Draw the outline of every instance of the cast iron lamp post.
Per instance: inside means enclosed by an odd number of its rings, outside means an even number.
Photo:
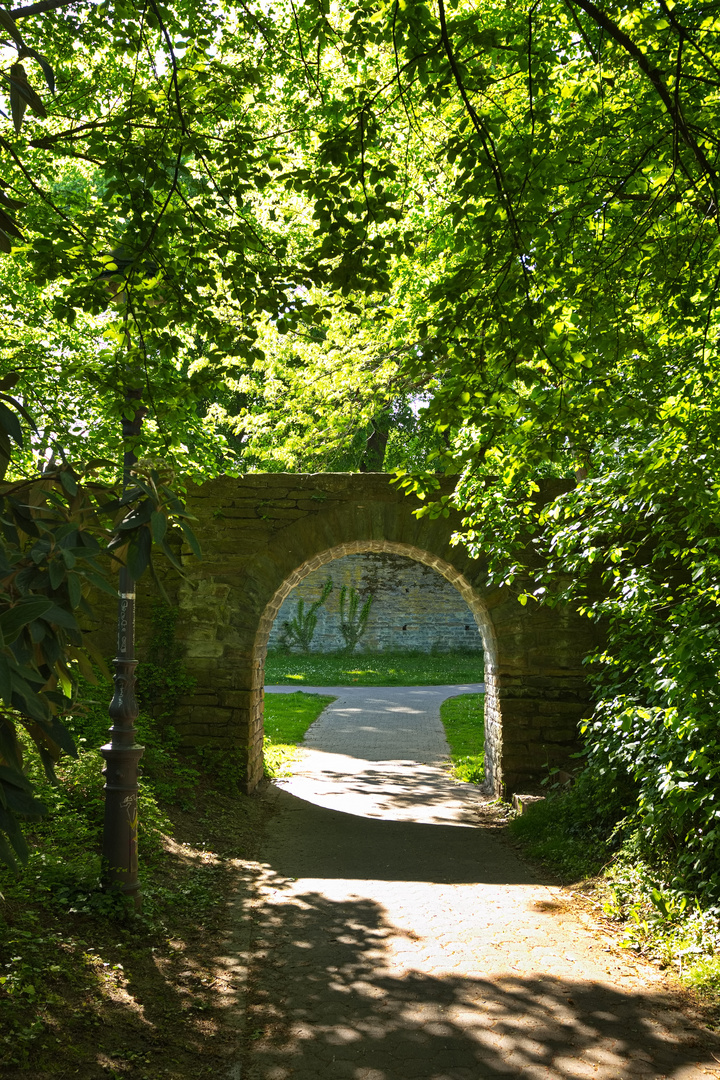
[[[136,670],[135,647],[135,583],[128,567],[120,568],[118,590],[117,648],[114,679],[115,691],[108,710],[113,725],[109,728],[110,742],[99,749],[106,763],[102,773],[106,776],[103,846],[103,888],[124,895],[132,907],[139,909],[141,900],[138,876],[138,767],[145,748],[136,743],[135,721],[139,712],[135,694]],[[137,388],[126,391],[122,430],[124,450],[123,461],[123,495],[131,482],[131,472],[137,461],[135,448],[146,410],[140,403],[141,393]],[[136,261],[123,247],[111,252],[112,269],[106,269],[99,275],[117,303],[127,303],[127,290],[118,281]],[[153,277],[157,272],[157,266],[149,262],[140,275]],[[163,302],[160,297],[147,302],[152,306]]]
[[[124,895],[136,910],[140,907],[138,872],[138,765],[145,748],[136,743],[135,721],[139,712],[135,695],[135,583],[127,567],[122,567],[119,573],[117,639],[117,655],[114,661],[114,695],[108,710],[113,723],[109,730],[110,742],[99,749],[106,763],[103,772],[106,778],[103,848],[103,886]],[[132,418],[123,417],[122,432],[125,446],[139,435],[145,410],[138,403],[140,391],[128,391],[127,402],[134,414]],[[123,461],[123,491],[129,483],[131,471],[137,460],[131,444],[125,451]]]

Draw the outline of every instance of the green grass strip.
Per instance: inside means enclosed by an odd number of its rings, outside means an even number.
[[[474,783],[483,783],[484,776],[484,694],[466,694],[444,700],[440,707],[440,714],[450,748],[454,775],[461,780]]]
[[[266,685],[360,686],[450,685],[481,682],[483,678],[483,657],[481,652],[442,654],[412,653],[351,654],[339,653],[296,655],[271,651],[267,656],[265,667],[265,681]]]
[[[300,691],[290,694],[266,694],[264,701],[264,716],[265,736],[263,749],[265,766],[265,775],[272,778],[289,775],[289,764],[297,758],[297,744],[301,742],[307,730],[329,704],[337,698],[327,695],[307,694]]]

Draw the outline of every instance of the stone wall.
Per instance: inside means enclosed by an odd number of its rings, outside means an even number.
[[[510,588],[489,585],[486,564],[450,542],[461,523],[458,516],[417,518],[413,511],[422,505],[393,486],[388,475],[368,474],[250,474],[242,479],[220,478],[188,490],[188,505],[204,555],[200,561],[183,549],[184,579],[168,573],[165,584],[172,603],[179,609],[177,648],[197,686],[180,704],[175,722],[184,744],[238,751],[244,762],[244,785],[251,791],[262,777],[264,658],[275,618],[293,589],[318,570],[321,578],[336,559],[367,554],[408,558],[442,576],[461,596],[475,619],[483,644],[486,693],[486,785],[496,794],[534,790],[548,766],[566,767],[577,746],[577,722],[589,713],[589,696],[581,661],[596,644],[594,626],[564,607],[521,606],[517,600],[523,581]],[[141,650],[146,649],[152,633],[149,615],[154,597],[151,585],[144,581],[138,590]],[[105,611],[97,642],[109,652],[113,649],[112,615]],[[441,480],[439,494],[450,494],[454,482]]]
[[[357,588],[363,603],[368,596],[373,597],[365,633],[356,648],[356,652],[416,651],[425,652],[483,651],[482,639],[473,615],[458,591],[436,571],[409,558],[385,553],[365,553],[347,556],[311,573],[290,593],[277,614],[268,643],[268,649],[277,648],[281,641],[283,623],[295,618],[299,599],[304,601],[305,609],[322,595],[323,586],[329,577],[333,582],[333,589],[324,606],[318,610],[316,630],[311,645],[311,652],[325,652],[344,649],[345,642],[340,631],[340,590],[343,585]]]

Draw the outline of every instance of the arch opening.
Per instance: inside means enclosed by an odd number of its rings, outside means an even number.
[[[252,706],[253,732],[248,747],[248,786],[253,787],[262,774],[264,664],[274,622],[284,602],[293,590],[313,572],[330,563],[349,555],[372,553],[399,555],[431,568],[452,585],[467,604],[480,634],[484,658],[485,704],[485,787],[494,791],[501,745],[501,729],[497,699],[496,676],[498,663],[496,635],[488,610],[483,600],[464,575],[450,563],[436,554],[410,544],[384,540],[361,540],[331,547],[313,556],[287,576],[266,605],[259,622],[253,648],[253,682],[257,699]]]

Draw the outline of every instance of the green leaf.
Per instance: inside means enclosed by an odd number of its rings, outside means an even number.
[[[13,873],[18,874],[19,870],[18,864],[15,855],[2,832],[0,832],[0,861],[4,863]],[[25,857],[20,856],[20,862],[24,865],[27,861],[29,853],[26,852]],[[2,827],[0,822],[0,829]]]
[[[67,581],[70,600],[72,608],[76,608],[80,603],[82,592],[81,580],[77,573],[69,573]]]
[[[19,54],[19,60],[28,57],[35,59],[41,67],[47,86],[51,93],[55,94],[55,78],[53,69],[46,57],[35,50],[24,45]]]
[[[52,600],[38,598],[27,598],[20,601],[0,614],[0,625],[6,644],[14,641],[24,626],[38,618],[42,617],[54,607]]]
[[[65,578],[66,574],[66,570],[63,560],[54,557],[48,564],[48,569],[51,586],[53,590],[57,590]]]
[[[192,552],[196,557],[201,558],[201,549],[198,541],[192,529],[185,521],[181,521],[180,525],[185,537]]]
[[[0,400],[0,426],[15,442],[18,446],[22,447],[23,441],[22,430],[16,414],[9,409]]]
[[[16,372],[10,372],[0,378],[0,392],[6,392],[12,389],[16,385],[19,380],[19,374]]]
[[[0,208],[0,227],[6,234],[13,235],[23,241],[24,238],[22,233],[14,221],[5,211]]]
[[[152,499],[147,498],[127,517],[118,526],[119,530],[127,530],[134,529],[150,521],[154,510]]]
[[[117,589],[98,572],[93,571],[86,568],[83,572],[86,579],[96,588],[117,599]]]
[[[169,561],[177,570],[182,571],[183,569],[182,565],[175,554],[166,541],[163,541],[161,545],[163,551],[166,557]]]
[[[654,905],[659,909],[663,916],[667,917],[668,913],[668,907],[667,902],[664,896],[657,888],[653,887],[651,890],[651,898]]]
[[[151,552],[151,534],[148,526],[142,526],[129,545],[127,559],[127,566],[133,581],[138,581],[142,576],[149,565]]]
[[[166,515],[158,511],[153,511],[151,517],[151,529],[153,541],[158,544],[162,544],[167,531],[167,519]]]
[[[47,808],[43,802],[35,797],[27,791],[13,785],[4,785],[7,809],[14,813],[31,818],[40,818],[47,812]]]
[[[50,600],[49,605],[45,610],[40,617],[44,618],[49,623],[71,630],[78,630],[78,625],[76,619],[72,614]]]
[[[10,84],[10,94],[11,112],[16,134],[20,132],[25,112],[27,108],[27,101],[26,96],[22,91],[20,81],[16,78],[10,78],[6,77]],[[11,69],[14,73],[18,68],[22,69],[22,65],[14,65]]]
[[[6,765],[0,765],[0,784],[4,785],[8,784],[29,792],[32,790],[32,786],[26,775],[21,770],[12,768]]]
[[[76,480],[70,471],[66,469],[62,469],[59,474],[60,481],[64,489],[72,496],[76,495],[78,488]]]
[[[68,729],[57,717],[45,713],[36,720],[36,725],[39,730],[71,757],[77,758],[78,754],[74,741]],[[38,747],[42,748],[42,743],[38,740],[35,728],[30,727],[30,734]]]
[[[19,132],[26,105],[30,107],[33,112],[43,118],[47,118],[47,112],[42,101],[28,82],[25,70],[22,64],[11,65],[10,76],[4,76],[11,83],[11,101],[13,117],[17,131]],[[15,107],[12,103],[14,95],[25,103],[21,109],[19,124],[16,118]]]
[[[11,705],[12,691],[12,679],[10,666],[7,655],[0,653],[0,699],[7,705]]]
[[[24,43],[20,32],[13,17],[4,9],[0,9],[0,25],[11,37],[18,45],[22,47]]]

